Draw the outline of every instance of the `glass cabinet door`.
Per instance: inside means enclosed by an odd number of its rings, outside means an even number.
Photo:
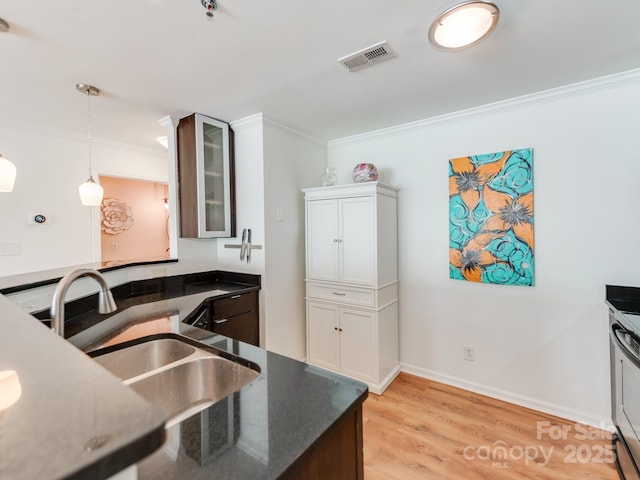
[[[227,124],[196,115],[197,131],[203,139],[199,143],[202,160],[198,165],[202,170],[199,183],[202,208],[200,214],[200,229],[203,233],[212,232],[226,232],[229,212],[229,169],[225,158],[229,158],[229,128]]]
[[[232,153],[230,143],[230,130],[228,124],[199,114],[195,114],[181,119],[178,128],[178,152],[181,228],[181,236],[191,238],[230,237],[234,235],[233,178]]]

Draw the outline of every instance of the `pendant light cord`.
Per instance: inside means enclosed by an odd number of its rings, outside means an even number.
[[[87,118],[88,122],[87,123],[88,139],[89,161],[89,178],[93,180],[92,171],[92,150],[91,127],[91,118],[90,97],[91,95],[89,90],[87,90]]]

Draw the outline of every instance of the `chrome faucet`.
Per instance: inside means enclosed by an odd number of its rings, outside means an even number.
[[[95,279],[100,284],[100,289],[98,299],[98,312],[104,314],[113,312],[118,308],[104,278],[98,271],[91,269],[81,268],[72,271],[63,277],[58,284],[54,292],[50,312],[52,319],[52,330],[64,338],[64,315],[65,308],[64,299],[69,288],[74,281],[79,278],[84,276],[88,276]]]

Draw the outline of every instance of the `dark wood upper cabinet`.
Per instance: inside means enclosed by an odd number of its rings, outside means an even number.
[[[177,130],[178,170],[178,186],[180,221],[180,236],[185,238],[235,237],[235,182],[233,132],[227,123],[196,113],[180,120]]]

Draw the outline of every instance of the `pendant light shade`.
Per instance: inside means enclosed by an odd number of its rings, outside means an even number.
[[[98,88],[86,84],[81,83],[76,84],[76,88],[79,92],[87,95],[87,124],[89,155],[89,179],[79,186],[79,193],[82,204],[86,206],[100,206],[103,197],[104,189],[93,179],[92,164],[91,133],[90,96],[98,96],[100,92]]]
[[[16,175],[16,167],[12,162],[5,158],[0,155],[0,192],[11,192],[14,186]]]
[[[22,394],[21,386],[17,372],[14,370],[2,370],[0,373],[0,419],[4,412],[18,401]]]
[[[104,191],[102,186],[94,181],[91,176],[87,181],[80,185],[78,190],[81,199],[81,203],[86,206],[100,206],[103,197]]]
[[[429,30],[429,38],[433,45],[440,49],[455,50],[466,48],[479,42],[491,33],[496,26],[499,16],[499,9],[495,4],[482,1],[467,1],[451,8],[442,13],[432,24]]]

